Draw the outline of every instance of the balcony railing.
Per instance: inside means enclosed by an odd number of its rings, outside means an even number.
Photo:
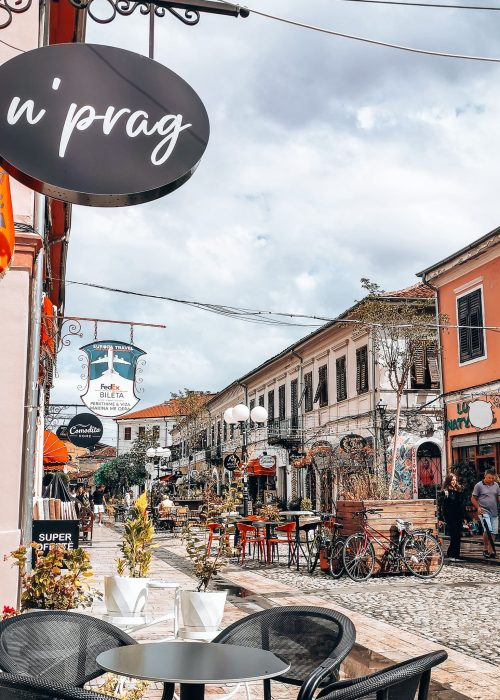
[[[268,444],[296,445],[301,443],[303,433],[303,418],[300,416],[292,416],[292,417],[281,419],[275,419],[268,421]]]

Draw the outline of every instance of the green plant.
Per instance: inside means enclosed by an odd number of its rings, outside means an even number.
[[[145,492],[136,500],[132,510],[131,517],[124,524],[125,533],[119,546],[122,556],[116,560],[118,576],[125,576],[128,570],[128,576],[135,578],[148,576],[153,554],[152,550],[157,546],[153,545],[154,529],[149,517],[147,507],[147,496]]]
[[[93,576],[92,569],[88,553],[82,549],[67,550],[61,545],[52,545],[45,553],[39,543],[31,543],[30,547],[22,546],[11,552],[10,556],[19,569],[21,585],[21,611],[29,608],[62,610],[80,607],[89,607],[92,603],[94,597],[100,597],[100,593],[90,588],[86,580]],[[34,564],[29,574],[26,569],[27,559],[34,550]]]
[[[204,536],[200,531],[195,531],[192,525],[188,524],[184,529],[182,535],[183,542],[185,543],[187,554],[192,563],[192,570],[195,577],[198,580],[197,591],[206,591],[211,579],[221,571],[229,563],[229,559],[232,555],[232,549],[229,543],[230,534],[227,530],[227,526],[222,525],[223,531],[218,542],[217,551],[214,557],[208,551]]]

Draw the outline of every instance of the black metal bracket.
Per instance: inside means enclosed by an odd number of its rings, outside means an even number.
[[[112,22],[117,15],[126,16],[132,15],[138,8],[141,15],[153,14],[157,17],[164,17],[167,11],[189,27],[198,24],[201,12],[234,16],[248,17],[250,13],[248,8],[230,3],[211,0],[106,0],[109,12],[106,17],[99,16],[93,11],[92,7],[95,0],[68,0],[76,9],[87,11],[88,16],[97,23],[104,24]],[[102,2],[100,8],[102,12]]]
[[[14,14],[20,14],[29,10],[32,4],[32,0],[0,0],[0,29],[3,29],[7,27],[11,24]]]

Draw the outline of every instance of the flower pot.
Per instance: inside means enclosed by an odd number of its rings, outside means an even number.
[[[105,603],[108,613],[118,615],[139,615],[143,610],[146,604],[149,578],[138,578],[114,576],[104,576]]]
[[[180,602],[183,626],[181,633],[182,637],[188,639],[211,639],[218,633],[223,614],[227,591],[207,591],[203,592],[193,591],[181,591],[180,596]]]

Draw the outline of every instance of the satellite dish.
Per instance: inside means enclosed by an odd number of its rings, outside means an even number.
[[[492,406],[488,401],[477,400],[469,403],[469,411],[468,415],[470,424],[474,427],[482,429],[490,427],[494,421],[494,416]]]

